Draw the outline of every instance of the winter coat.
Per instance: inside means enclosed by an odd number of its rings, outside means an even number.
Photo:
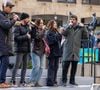
[[[13,20],[8,19],[7,14],[5,12],[1,11],[0,11],[0,56],[5,55],[10,55],[11,48],[9,47],[8,43],[8,39],[9,35],[8,37],[9,33],[9,32],[12,26],[14,25],[15,21]]]
[[[52,30],[48,30],[46,38],[49,46],[50,48],[50,53],[48,57],[49,58],[57,57],[61,57],[61,42],[62,36],[59,32]]]
[[[76,27],[68,26],[66,30],[62,33],[65,37],[65,40],[63,48],[63,56],[62,60],[65,61],[79,61],[79,53],[81,45],[81,39],[84,39],[82,38],[87,39],[88,37],[87,31],[84,26],[77,25]]]
[[[89,34],[89,39],[87,40],[82,40],[81,45],[82,48],[93,48],[95,45],[95,37],[93,35]]]
[[[15,47],[15,51],[18,53],[26,53],[30,52],[30,40],[28,36],[27,35],[28,32],[30,32],[29,26],[27,25],[19,25],[15,27],[14,34]]]

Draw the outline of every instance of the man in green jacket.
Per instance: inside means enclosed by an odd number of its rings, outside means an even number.
[[[62,34],[65,38],[65,40],[63,48],[63,59],[62,57],[63,63],[63,67],[62,76],[62,80],[63,86],[66,86],[67,79],[66,75],[67,77],[68,70],[71,63],[71,70],[69,83],[72,85],[77,85],[75,81],[75,75],[77,70],[77,66],[79,59],[79,53],[81,44],[81,40],[82,38],[86,39],[88,36],[87,31],[84,26],[85,25],[80,25],[78,22],[77,16],[73,15],[71,15],[70,20],[70,22],[68,26],[65,31],[62,32]]]

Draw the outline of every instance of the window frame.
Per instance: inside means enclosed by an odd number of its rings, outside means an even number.
[[[57,0],[58,3],[65,3],[76,4],[76,0],[74,0],[71,2],[67,0],[61,0],[63,1]]]
[[[39,2],[52,2],[52,0],[36,0]]]
[[[87,5],[100,5],[100,1],[99,0],[98,1],[96,1],[96,3],[93,3],[92,0],[88,0],[88,2],[84,2],[85,0],[82,0],[82,4],[87,4]],[[86,0],[87,1],[87,0]],[[99,1],[99,2],[98,2]]]

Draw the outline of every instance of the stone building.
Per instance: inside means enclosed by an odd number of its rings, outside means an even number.
[[[73,12],[72,13],[77,15],[79,17],[79,21],[81,21],[82,17],[84,19],[86,23],[89,23],[91,15],[95,12],[99,20],[100,14],[100,0],[13,0],[11,1],[15,1],[14,2],[16,6],[14,8],[14,12],[19,12],[17,13],[24,12],[28,12],[32,17],[34,19],[40,17],[38,18],[43,18],[46,22],[51,19],[55,19],[57,20],[59,25],[67,24],[65,23],[68,22],[68,20],[69,12]],[[2,0],[0,0],[0,7],[1,5]]]

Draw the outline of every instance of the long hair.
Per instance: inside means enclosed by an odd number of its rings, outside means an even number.
[[[50,20],[47,25],[48,29],[56,31],[58,31],[57,28],[54,27],[54,23],[57,21],[53,20]]]
[[[39,27],[42,19],[40,18],[39,18],[35,20],[35,24],[38,28]]]

